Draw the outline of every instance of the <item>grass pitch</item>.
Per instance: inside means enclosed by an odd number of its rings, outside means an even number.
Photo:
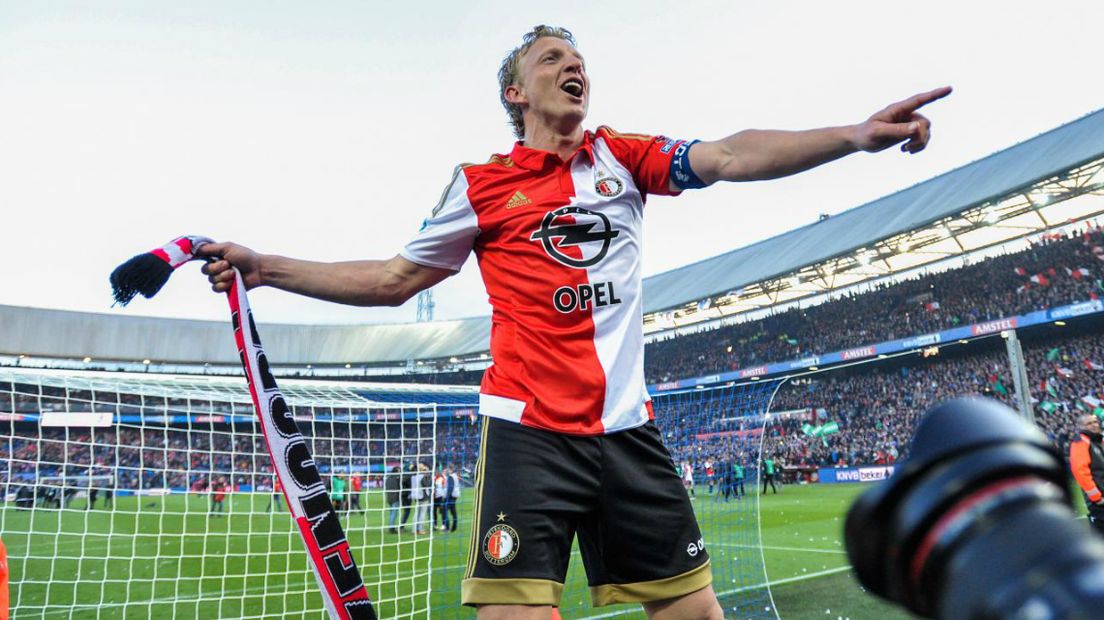
[[[0,509],[0,534],[7,545],[12,575],[12,608],[17,618],[241,618],[296,617],[323,618],[320,599],[297,534],[285,511],[265,513],[270,496],[241,494],[228,499],[226,517],[208,516],[206,498],[195,496],[120,498],[111,510],[84,510],[85,500],[75,499],[68,510],[20,510],[7,505]],[[894,618],[911,617],[863,592],[851,576],[842,543],[842,526],[847,507],[866,485],[811,485],[785,487],[780,494],[761,497],[763,551],[773,601],[759,588],[761,578],[749,586],[762,603],[762,615],[769,616],[774,606],[783,619]],[[368,493],[365,513],[341,516],[364,577],[381,617],[475,617],[473,612],[458,607],[458,588],[469,544],[470,507],[462,501],[460,530],[454,533],[435,532],[433,538],[385,532],[386,516],[379,493]],[[586,592],[570,585],[585,583],[579,561],[574,561],[564,602],[564,618],[644,618],[636,606],[593,609],[585,604]],[[702,518],[706,545],[716,562],[721,551],[709,544],[721,539],[718,528],[753,527],[751,523]],[[716,509],[700,486],[695,505],[700,514]],[[757,549],[727,549],[754,565],[759,553]],[[432,578],[435,592],[427,595],[426,584]]]

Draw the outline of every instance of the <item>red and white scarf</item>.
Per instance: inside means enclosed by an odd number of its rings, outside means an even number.
[[[376,616],[337,515],[307,445],[273,376],[251,312],[241,274],[235,268],[235,283],[228,295],[235,340],[246,376],[250,393],[282,491],[305,544],[330,618],[344,620],[375,620]],[[161,283],[137,289],[149,298],[163,285],[171,271],[194,259],[196,249],[213,240],[205,237],[185,236],[127,262],[112,274],[112,282],[116,287],[116,299],[125,305],[134,294],[120,296],[120,285],[126,289],[126,279],[141,280],[151,271],[161,271],[156,277]],[[150,256],[164,262],[151,261]],[[136,272],[145,272],[135,279]],[[164,265],[172,268],[166,272]]]

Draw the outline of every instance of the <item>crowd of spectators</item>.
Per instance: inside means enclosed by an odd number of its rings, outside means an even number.
[[[36,480],[43,478],[66,479],[69,485],[86,486],[90,477],[110,478],[112,487],[121,490],[180,489],[203,487],[205,482],[215,478],[226,478],[234,488],[272,489],[273,469],[260,429],[252,424],[162,425],[119,425],[105,428],[45,427],[32,423],[14,423],[0,433],[0,483]],[[324,474],[341,471],[382,473],[387,464],[418,459],[432,459],[434,440],[431,424],[374,421],[370,424],[349,422],[301,424],[300,428],[318,467]]]
[[[656,399],[657,423],[676,462],[690,461],[700,479],[719,480],[737,470],[754,479],[762,431],[764,452],[787,468],[890,464],[903,457],[919,415],[940,400],[963,395],[986,395],[1013,405],[1014,384],[1001,341],[963,346],[961,351],[926,357],[918,355],[814,375],[785,384],[771,402],[772,417],[768,422],[747,412],[764,411],[771,392],[761,392],[758,404],[732,392],[707,390],[687,397]],[[0,462],[8,464],[0,473],[10,481],[52,477],[111,476],[116,489],[202,488],[205,480],[227,478],[233,487],[272,488],[272,468],[261,434],[253,424],[119,425],[103,428],[46,427],[18,421],[0,436]],[[352,471],[367,472],[370,486],[386,468],[415,461],[452,463],[469,483],[477,451],[479,424],[470,412],[441,417],[435,425],[381,419],[368,424],[343,421],[300,423],[306,440],[322,472]],[[1033,340],[1024,345],[1035,416],[1040,427],[1062,451],[1076,436],[1076,417],[1083,412],[1104,412],[1104,334],[1091,325],[1075,335]],[[32,410],[31,385],[6,386],[17,411]],[[809,434],[807,428],[832,423],[839,429],[828,435]],[[211,403],[214,411],[230,405]]]
[[[1040,309],[1096,298],[1102,291],[1100,279],[1104,261],[1104,232],[1094,227],[1041,239],[1023,251],[991,258],[963,267],[881,286],[875,290],[847,295],[810,308],[788,310],[762,319],[656,342],[646,347],[646,376],[650,384],[805,357],[1019,314]]]
[[[656,419],[675,463],[690,462],[697,480],[720,488],[721,480],[739,470],[741,479],[756,480],[760,453],[790,472],[812,472],[818,468],[892,464],[907,456],[910,441],[921,414],[941,401],[961,396],[986,396],[1016,408],[1014,383],[1003,341],[972,344],[960,351],[925,357],[918,354],[814,375],[785,383],[771,401],[768,381],[763,389],[740,386],[718,390],[693,391],[683,396],[657,398]],[[1024,345],[1032,409],[1037,425],[1063,454],[1068,452],[1068,444],[1077,439],[1077,418],[1086,412],[1104,416],[1104,335],[1098,324],[1076,335],[1041,339]],[[830,427],[833,431],[823,434],[812,429]],[[769,417],[762,416],[770,400]]]
[[[812,307],[789,309],[757,320],[657,341],[646,346],[645,372],[648,383],[659,383],[805,357],[975,323],[1094,298],[1103,293],[1104,232],[1092,224],[1064,235],[1049,234],[1034,241],[1025,250],[983,259],[965,266],[875,286],[873,290],[850,293]],[[483,370],[451,371],[442,367],[438,372],[385,376],[384,381],[461,385],[479,385]]]
[[[764,449],[792,467],[842,466],[891,464],[907,455],[909,442],[921,413],[943,400],[963,396],[988,396],[1015,407],[1014,385],[1006,353],[1002,349],[944,357],[912,357],[908,363],[869,365],[782,387],[771,410],[804,412],[769,425]],[[1104,334],[1097,332],[1069,338],[1044,340],[1024,347],[1035,423],[1063,454],[1068,452],[1068,443],[1077,439],[1077,416],[1087,413],[1104,414]],[[819,437],[802,431],[806,425],[822,425],[834,421],[840,431]]]

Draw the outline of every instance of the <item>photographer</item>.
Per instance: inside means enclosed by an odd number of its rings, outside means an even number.
[[[1104,494],[1101,490],[1104,485],[1104,447],[1102,443],[1101,420],[1092,414],[1086,414],[1079,419],[1080,439],[1070,444],[1070,466],[1074,477],[1083,492],[1088,511],[1089,521],[1097,532],[1104,533]]]

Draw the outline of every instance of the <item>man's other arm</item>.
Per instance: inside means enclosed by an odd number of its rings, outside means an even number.
[[[419,265],[398,255],[388,260],[365,260],[329,263],[308,261],[273,255],[261,255],[245,247],[232,243],[214,243],[201,246],[196,255],[216,258],[202,268],[215,292],[227,292],[232,285],[234,277],[233,266],[240,270],[247,290],[263,285],[318,299],[355,306],[398,306],[421,291],[434,285],[455,273],[450,270]]]
[[[859,151],[877,152],[903,142],[902,151],[914,154],[924,149],[930,138],[930,121],[917,112],[918,108],[951,94],[951,87],[944,87],[917,95],[891,105],[873,115],[864,122],[854,125],[797,131],[748,129],[716,141],[696,143],[689,151],[690,168],[707,185],[720,181],[748,181],[772,179],[795,174]],[[672,181],[671,190],[678,190]]]

